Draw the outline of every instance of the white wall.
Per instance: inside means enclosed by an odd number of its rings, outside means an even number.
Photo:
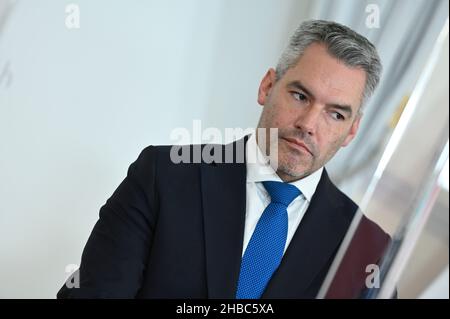
[[[53,298],[67,276],[65,266],[79,263],[83,247],[98,216],[98,211],[124,177],[128,166],[148,144],[172,144],[169,135],[175,127],[191,128],[193,119],[202,119],[202,128],[251,127],[256,125],[261,109],[256,102],[257,89],[261,78],[269,67],[274,65],[291,32],[302,20],[310,17],[335,19],[340,22],[350,21],[357,27],[365,18],[365,4],[374,2],[385,8],[388,1],[330,0],[138,0],[75,0],[71,1],[39,0],[18,0],[10,12],[7,4],[14,0],[0,0],[0,298]],[[71,2],[80,7],[80,29],[70,30],[65,27],[65,6]],[[398,36],[385,40],[396,29],[391,26],[382,32],[381,57],[391,57]],[[383,10],[382,19],[394,21],[406,19],[412,25],[412,17],[401,13],[393,17],[389,10]],[[387,63],[395,66],[396,59],[385,59]],[[409,85],[414,85],[415,77],[411,76]],[[413,60],[414,70],[421,64]]]
[[[9,79],[0,83],[0,298],[53,298],[66,277],[65,265],[79,263],[82,249],[97,218],[99,209],[124,177],[128,166],[146,145],[171,143],[169,136],[172,129],[179,126],[191,128],[193,119],[201,119],[204,126],[247,128],[256,124],[261,109],[256,102],[257,87],[267,68],[274,65],[292,27],[292,16],[301,17],[308,2],[257,0],[232,0],[88,1],[17,0],[7,22],[0,28],[0,73],[8,66]],[[80,29],[67,29],[65,25],[65,6],[73,1],[80,7]],[[292,13],[293,5],[300,11]]]

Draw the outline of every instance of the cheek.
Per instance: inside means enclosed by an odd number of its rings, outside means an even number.
[[[345,139],[345,136],[341,136],[335,137],[337,136],[334,136],[330,137],[325,141],[326,145],[323,146],[322,150],[322,154],[328,158],[332,157],[341,147]]]
[[[335,153],[342,145],[346,138],[348,134],[343,134],[341,129],[334,127],[331,125],[325,125],[327,124],[321,126],[319,130],[322,134],[317,134],[316,137],[317,144],[318,144],[322,154]]]
[[[281,106],[277,108],[276,109],[276,113],[274,114],[273,121],[275,127],[284,128],[292,127],[296,121],[298,114],[295,109],[282,107]]]
[[[276,128],[280,127],[281,124],[282,126],[282,119],[280,115],[282,114],[277,107],[278,106],[272,105],[268,105],[264,107],[262,118],[263,119],[262,123],[264,127],[272,128]]]
[[[291,107],[288,100],[284,97],[279,95],[273,94],[267,102],[264,108],[264,122],[266,127],[279,128],[285,128],[292,127],[295,122],[298,115],[298,109]]]

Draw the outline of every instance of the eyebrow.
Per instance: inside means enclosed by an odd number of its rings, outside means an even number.
[[[311,91],[304,86],[300,81],[293,81],[288,84],[288,87],[292,87],[302,91],[304,92],[312,98],[314,99],[315,98]],[[346,105],[346,104],[343,105],[335,103],[331,103],[326,105],[334,108],[338,109],[348,114],[349,117],[351,117],[353,113],[353,111],[350,105]]]

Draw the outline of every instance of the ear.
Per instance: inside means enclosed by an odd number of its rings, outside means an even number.
[[[342,147],[344,147],[348,145],[354,138],[355,137],[360,125],[361,117],[360,115],[357,115],[356,119],[354,121],[351,126],[350,131],[348,135],[344,141],[342,145]]]
[[[262,80],[259,87],[258,94],[258,98],[257,100],[260,105],[264,106],[273,86],[275,85],[276,78],[276,74],[274,68],[270,68],[265,75]]]

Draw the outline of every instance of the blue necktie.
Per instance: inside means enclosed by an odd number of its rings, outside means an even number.
[[[286,243],[288,228],[288,224],[287,207],[301,192],[293,185],[281,182],[271,181],[267,181],[262,183],[268,192],[271,198],[271,202],[265,209],[257,224],[253,234],[248,244],[242,260],[236,296],[239,299],[255,299],[260,298],[273,274],[278,267],[281,261]]]

